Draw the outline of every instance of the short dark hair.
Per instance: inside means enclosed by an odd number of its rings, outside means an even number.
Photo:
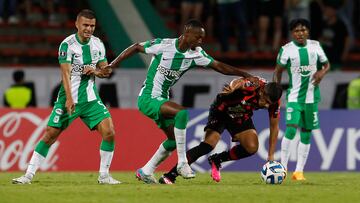
[[[13,75],[13,80],[16,82],[22,82],[20,81],[24,80],[25,74],[23,70],[18,70],[14,72]]]
[[[87,19],[92,19],[96,18],[95,13],[95,12],[89,9],[84,9],[82,10],[78,13],[77,18],[82,17],[89,18]]]
[[[191,27],[192,28],[204,28],[204,26],[199,20],[193,19],[188,20],[185,24],[184,27],[186,29]]]
[[[280,84],[279,84],[275,82],[270,82],[265,85],[265,92],[269,97],[272,103],[274,103],[278,101],[281,98],[283,90]]]
[[[306,27],[309,31],[311,30],[311,26],[309,21],[305,19],[301,18],[297,18],[299,19],[295,19],[290,22],[289,27],[290,31],[294,30],[297,26],[301,25]]]

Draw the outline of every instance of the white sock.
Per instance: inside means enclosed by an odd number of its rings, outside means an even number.
[[[31,179],[32,179],[36,172],[40,166],[44,161],[46,159],[42,155],[35,151],[33,153],[27,169],[26,172],[25,176]]]
[[[101,158],[100,163],[100,167],[99,171],[101,177],[102,176],[109,174],[109,170],[112,160],[114,152],[113,150],[112,152],[100,150],[100,158]]]
[[[284,136],[281,143],[281,162],[286,169],[287,169],[288,162],[290,155],[290,144],[292,140],[289,139]]]
[[[309,154],[310,148],[310,144],[304,144],[300,142],[299,141],[298,149],[298,153],[296,169],[295,171],[298,172],[303,172],[304,167],[306,163]]]
[[[146,165],[142,167],[144,174],[148,175],[152,175],[156,169],[165,159],[171,155],[171,151],[168,151],[164,148],[162,142],[159,147],[152,157],[146,164]]]
[[[176,144],[178,159],[178,164],[185,162],[187,163],[188,162],[186,156],[186,129],[179,129],[174,127],[174,132],[175,136]]]

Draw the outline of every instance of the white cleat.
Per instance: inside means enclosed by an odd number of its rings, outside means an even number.
[[[113,178],[112,178],[110,174],[103,176],[99,176],[98,179],[98,183],[101,184],[111,184],[109,185],[121,184],[121,182]]]
[[[21,176],[22,177],[12,179],[12,183],[15,184],[31,184],[31,179],[27,177],[25,175]]]
[[[188,179],[193,178],[195,177],[195,173],[191,168],[188,163],[184,162],[179,164],[178,163],[177,170],[178,174],[182,176],[183,178]]]

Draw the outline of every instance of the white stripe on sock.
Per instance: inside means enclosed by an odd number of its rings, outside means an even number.
[[[186,156],[186,129],[179,129],[174,127],[174,132],[175,136],[176,144],[178,159],[178,164],[185,162],[187,163],[188,162]]]
[[[101,158],[100,162],[100,166],[99,173],[103,175],[109,173],[109,169],[111,164],[114,152],[113,150],[112,152],[100,150],[100,158]]]
[[[310,148],[310,144],[304,144],[300,142],[299,141],[298,149],[298,153],[296,169],[295,171],[298,172],[303,172],[304,167],[306,163],[309,154]]]
[[[45,157],[44,157],[40,154],[35,151],[33,153],[27,169],[25,175],[30,178],[32,178],[33,177],[40,166],[44,161],[45,159]]]
[[[164,148],[162,142],[159,147],[152,157],[146,164],[146,165],[142,167],[144,174],[148,175],[152,175],[156,169],[165,159],[171,155],[171,151],[168,151]]]
[[[289,139],[284,136],[281,143],[281,162],[286,169],[287,169],[288,162],[290,155],[290,144],[292,140]]]

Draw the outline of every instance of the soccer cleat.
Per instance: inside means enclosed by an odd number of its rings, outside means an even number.
[[[193,178],[195,177],[195,173],[191,168],[188,163],[184,162],[177,165],[177,170],[178,174],[182,176],[184,179],[188,179]]]
[[[111,185],[120,184],[121,182],[113,178],[112,177],[110,174],[106,174],[108,175],[100,176],[98,178],[98,183],[101,184],[109,184]]]
[[[24,175],[22,176],[21,177],[12,179],[12,183],[15,184],[31,184],[31,179]]]
[[[142,169],[138,169],[136,172],[136,177],[139,181],[143,181],[144,183],[151,184],[156,184],[157,182],[157,181],[153,175],[148,175],[144,174],[144,173]]]
[[[220,182],[221,178],[220,167],[221,169],[221,163],[219,159],[217,158],[217,154],[214,154],[209,157],[208,158],[209,163],[211,166],[211,176],[214,181],[219,182]]]
[[[292,180],[303,181],[305,181],[306,180],[304,176],[303,172],[294,172],[292,176]]]
[[[175,184],[175,179],[173,180],[165,175],[162,175],[159,180],[159,183],[162,184],[171,184],[169,185],[174,184]]]

